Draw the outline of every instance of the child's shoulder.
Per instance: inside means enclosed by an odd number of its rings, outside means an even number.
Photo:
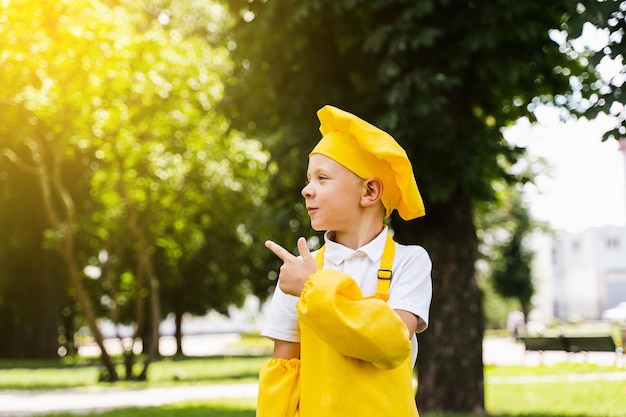
[[[395,241],[396,251],[396,256],[411,258],[424,258],[430,259],[429,255],[426,249],[420,245],[416,244],[402,244]]]

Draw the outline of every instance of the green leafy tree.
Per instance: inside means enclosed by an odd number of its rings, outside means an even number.
[[[600,112],[612,116],[615,121],[615,125],[604,134],[603,140],[624,138],[626,134],[626,108],[624,104],[624,83],[626,79],[626,70],[624,64],[626,53],[626,43],[624,39],[626,28],[626,2],[622,0],[583,0],[578,6],[578,14],[562,32],[562,48],[564,53],[586,65],[588,72],[572,79],[572,93],[562,96],[562,102],[567,102],[574,112],[583,114],[593,120]],[[605,36],[606,42],[602,44],[587,44],[579,37],[594,28]],[[589,73],[594,76],[589,78]]]
[[[499,328],[504,327],[509,312],[514,309],[522,309],[526,319],[531,306],[531,299],[534,293],[532,270],[533,253],[527,246],[529,240],[535,232],[549,232],[549,225],[531,218],[527,205],[524,200],[525,192],[539,174],[549,171],[549,163],[542,158],[535,158],[525,155],[514,165],[507,167],[509,171],[516,172],[521,181],[516,184],[508,184],[503,181],[496,180],[491,183],[497,198],[475,204],[474,220],[477,230],[480,257],[477,263],[478,280],[483,296],[483,310],[486,325]]]
[[[524,234],[519,226],[514,231],[508,242],[500,249],[501,253],[501,257],[496,264],[492,277],[494,287],[499,294],[505,297],[516,298],[519,302],[525,317],[528,317],[531,307],[531,299],[534,293],[534,287],[531,274],[532,252],[524,247]]]
[[[130,344],[125,344],[126,378],[146,379],[148,367],[157,355],[158,327],[162,316],[173,308],[169,290],[182,287],[191,311],[224,309],[224,304],[240,302],[254,277],[254,262],[241,262],[251,246],[250,225],[255,216],[248,214],[260,205],[267,190],[265,175],[268,159],[260,144],[229,129],[228,121],[213,109],[222,92],[220,75],[231,70],[226,47],[210,44],[212,26],[219,27],[228,16],[220,5],[204,2],[167,2],[167,8],[140,2],[43,2],[36,3],[12,2],[3,10],[0,33],[7,40],[0,55],[2,92],[0,140],[3,166],[19,167],[36,178],[46,221],[45,244],[62,255],[71,284],[69,294],[77,300],[79,309],[99,347],[110,380],[119,379],[114,364],[104,345],[97,319],[104,316],[117,323],[132,323],[136,328]],[[143,366],[134,374],[134,343],[142,340],[144,349]],[[219,255],[228,251],[233,254],[223,265]],[[9,187],[15,187],[7,175],[1,177]]]
[[[473,218],[475,203],[496,198],[491,183],[497,179],[513,183],[521,179],[507,169],[524,151],[507,143],[499,130],[523,116],[531,117],[536,104],[553,99],[556,93],[570,91],[569,78],[583,73],[583,65],[564,56],[549,35],[550,29],[559,29],[577,11],[575,1],[540,2],[526,1],[429,1],[409,2],[393,0],[357,1],[308,0],[279,2],[233,2],[233,12],[240,17],[232,38],[237,66],[223,103],[237,127],[263,138],[280,168],[273,183],[278,221],[293,227],[281,238],[290,243],[294,233],[302,233],[298,178],[303,178],[307,154],[319,137],[314,112],[326,103],[351,111],[391,133],[408,152],[426,202],[427,217],[407,223],[392,217],[396,240],[406,243],[421,243],[433,257],[433,297],[430,327],[420,338],[418,407],[423,411],[436,410],[484,413],[484,390],[482,354],[483,322],[480,293],[476,280],[475,264],[478,257],[478,242]],[[568,71],[554,71],[558,66]]]
[[[531,300],[535,291],[532,274],[533,253],[527,246],[527,241],[535,228],[531,219],[529,213],[522,200],[521,192],[515,188],[509,188],[508,197],[502,200],[504,203],[498,211],[497,217],[501,218],[490,225],[491,243],[489,263],[490,267],[490,283],[496,293],[505,298],[513,299],[517,301],[525,318],[527,318],[532,307]]]
[[[75,101],[77,97],[66,96],[63,91],[66,82],[76,75],[76,71],[67,71],[62,79],[54,80],[53,75],[62,65],[63,61],[70,62],[70,58],[65,54],[73,50],[67,43],[72,39],[63,36],[62,10],[65,6],[36,5],[5,2],[0,29],[3,41],[1,84],[3,88],[3,96],[1,100],[3,122],[0,136],[3,140],[0,144],[3,161],[8,161],[34,177],[34,185],[41,192],[38,207],[42,207],[41,217],[45,219],[45,244],[57,252],[65,264],[72,290],[98,345],[103,347],[102,335],[98,330],[94,313],[84,286],[81,281],[75,230],[77,223],[77,208],[71,193],[81,181],[67,181],[70,168],[61,162],[68,154],[68,137],[64,133],[65,128],[73,124],[76,106],[63,107],[66,103]],[[103,361],[107,368],[113,368],[112,360],[103,348]],[[28,15],[30,19],[19,19],[20,14]],[[15,279],[19,274],[9,278]]]

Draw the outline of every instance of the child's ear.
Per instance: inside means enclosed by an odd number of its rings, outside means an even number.
[[[367,207],[371,206],[379,202],[382,196],[383,189],[383,185],[381,180],[376,177],[367,179],[363,183],[363,190],[361,198],[361,202],[362,206]]]

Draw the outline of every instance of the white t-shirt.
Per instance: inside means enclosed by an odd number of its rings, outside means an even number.
[[[426,329],[429,318],[429,310],[432,294],[431,269],[432,265],[429,255],[422,247],[414,245],[407,246],[395,243],[395,253],[392,270],[392,277],[387,304],[394,309],[404,310],[412,313],[419,318],[417,333]],[[364,297],[373,295],[377,287],[377,275],[387,235],[387,226],[374,240],[358,249],[354,250],[332,241],[325,236],[326,245],[323,268],[336,270],[352,277],[360,287]],[[284,294],[277,284],[270,306],[270,310],[261,334],[272,339],[294,342],[300,341],[296,303],[300,297]],[[412,336],[412,360],[414,365],[418,351],[417,336]]]

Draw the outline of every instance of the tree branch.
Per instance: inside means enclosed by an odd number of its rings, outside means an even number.
[[[25,162],[12,150],[8,148],[2,148],[0,151],[0,157],[5,156],[9,161],[13,163],[19,168],[25,172],[32,175],[37,175],[38,173],[36,167],[30,165]]]

